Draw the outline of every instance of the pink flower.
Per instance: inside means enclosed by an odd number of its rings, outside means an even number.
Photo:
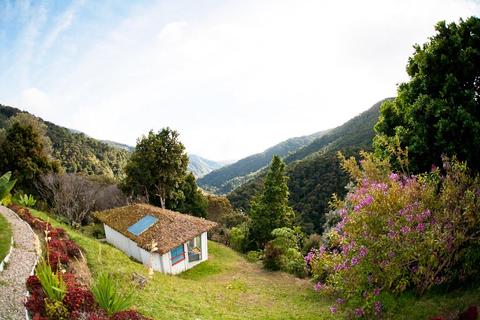
[[[387,235],[388,235],[389,238],[393,239],[397,237],[397,233],[394,231],[389,231]]]
[[[373,292],[374,295],[377,296],[380,294],[381,290],[380,288],[375,288]]]
[[[337,304],[340,305],[344,304],[345,302],[345,300],[341,298],[338,298],[336,301]]]
[[[359,259],[357,257],[353,257],[351,260],[351,265],[354,266],[358,264],[359,263]]]
[[[359,252],[359,256],[360,258],[364,258],[367,254],[368,251],[366,247],[362,245],[360,248]]]
[[[358,205],[354,206],[354,211],[358,211],[364,207],[370,205],[373,201],[373,197],[370,195],[369,195],[362,200],[360,202]]]
[[[364,313],[364,310],[361,308],[357,308],[354,313],[357,318],[363,317]]]
[[[375,312],[377,315],[381,313],[382,309],[382,305],[380,301],[375,301],[374,304],[374,308]]]
[[[392,181],[398,181],[399,179],[399,175],[395,173],[392,172],[389,176],[389,179]]]
[[[337,311],[337,307],[335,306],[331,306],[329,309],[332,314],[335,314]]]
[[[314,254],[311,250],[307,255],[307,256],[304,257],[304,259],[307,265],[310,264],[311,260],[314,258]]]
[[[422,233],[425,231],[425,225],[423,223],[419,223],[416,227],[416,231]]]
[[[321,245],[319,249],[319,253],[321,254],[325,253],[326,249],[324,245]]]
[[[401,231],[403,234],[407,234],[411,232],[411,228],[407,226],[405,226],[401,228]]]
[[[317,282],[314,288],[315,291],[318,292],[322,290],[322,288],[323,290],[325,286],[321,282]]]

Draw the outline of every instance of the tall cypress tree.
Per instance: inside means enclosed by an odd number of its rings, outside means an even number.
[[[271,233],[274,229],[284,227],[291,227],[294,217],[293,209],[289,206],[288,202],[289,192],[287,182],[287,178],[285,174],[285,164],[278,156],[274,156],[270,165],[267,175],[265,179],[263,192],[254,199],[251,204],[251,209],[249,213],[251,220],[249,235],[250,241],[258,248],[263,248],[266,243],[272,239]]]

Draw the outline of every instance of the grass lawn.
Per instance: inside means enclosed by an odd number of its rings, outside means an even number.
[[[10,225],[4,216],[0,214],[0,262],[3,261],[3,260],[10,250],[12,233],[11,227]]]
[[[124,291],[133,292],[135,299],[135,307],[145,315],[158,319],[333,319],[328,309],[331,303],[314,292],[310,283],[281,272],[269,272],[262,270],[261,266],[246,261],[244,257],[229,248],[214,242],[209,241],[209,260],[177,276],[156,273],[144,289],[134,287],[130,276],[134,272],[147,276],[147,270],[143,265],[133,261],[116,248],[93,239],[60,224],[41,212],[31,210],[32,214],[52,223],[52,225],[64,227],[73,241],[79,244],[86,252],[89,267],[94,278],[102,272],[111,273]]]
[[[134,287],[130,279],[132,271],[146,276],[147,271],[144,266],[131,260],[114,247],[100,242],[58,223],[44,213],[32,210],[33,214],[58,226],[64,227],[72,239],[86,250],[89,268],[95,278],[101,272],[110,272],[117,280],[122,289],[135,294],[136,308],[144,314],[157,319],[334,319],[327,308],[332,304],[314,292],[308,282],[281,272],[269,272],[262,270],[261,266],[246,261],[244,257],[229,248],[214,242],[209,241],[209,260],[177,276],[172,276],[156,273],[143,290]],[[454,311],[463,310],[473,304],[480,305],[480,289],[476,288],[451,292],[447,294],[435,293],[428,294],[421,298],[407,294],[391,299],[389,311],[384,319],[428,319],[436,315],[448,315]],[[335,319],[344,318],[338,315]]]

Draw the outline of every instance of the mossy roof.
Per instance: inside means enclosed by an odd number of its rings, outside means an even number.
[[[127,206],[111,209],[94,213],[99,220],[118,232],[134,241],[143,249],[150,251],[153,240],[157,243],[157,248],[156,252],[163,254],[179,245],[184,243],[205,232],[216,226],[215,222],[185,214],[180,213],[146,204],[135,204]],[[159,219],[153,225],[137,236],[127,230],[128,228],[147,215],[153,216]]]

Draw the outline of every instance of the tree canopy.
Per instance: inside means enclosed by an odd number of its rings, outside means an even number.
[[[381,116],[375,127],[377,134],[374,141],[375,153],[383,158],[389,158],[394,166],[399,167],[392,155],[393,148],[400,146],[408,150],[411,172],[419,172],[428,171],[432,165],[441,165],[441,155],[456,155],[474,169],[480,169],[480,92],[480,18],[471,17],[458,23],[439,22],[436,26],[436,33],[424,46],[414,45],[415,52],[408,62],[407,71],[411,81],[399,85],[397,98],[384,103],[381,109]]]
[[[167,127],[156,133],[151,130],[146,136],[142,136],[138,141],[135,149],[127,163],[125,170],[126,177],[123,182],[122,186],[125,191],[137,195],[146,196],[149,202],[156,205],[160,205],[163,208],[173,208],[185,198],[181,188],[187,173],[188,158],[184,146],[179,139],[179,133]]]
[[[197,186],[195,178],[193,173],[189,172],[186,176],[182,184],[181,189],[184,196],[182,200],[178,204],[175,209],[183,213],[187,213],[199,217],[205,218],[207,215],[208,202],[207,198],[203,195],[201,190]]]
[[[61,169],[60,163],[51,156],[51,143],[49,139],[46,135],[46,126],[33,116],[25,113],[20,113],[10,119],[7,124],[6,129],[1,131],[0,138],[0,172],[10,171],[17,180],[17,187],[24,192],[35,193],[34,183],[41,175],[52,172],[59,172]]]

